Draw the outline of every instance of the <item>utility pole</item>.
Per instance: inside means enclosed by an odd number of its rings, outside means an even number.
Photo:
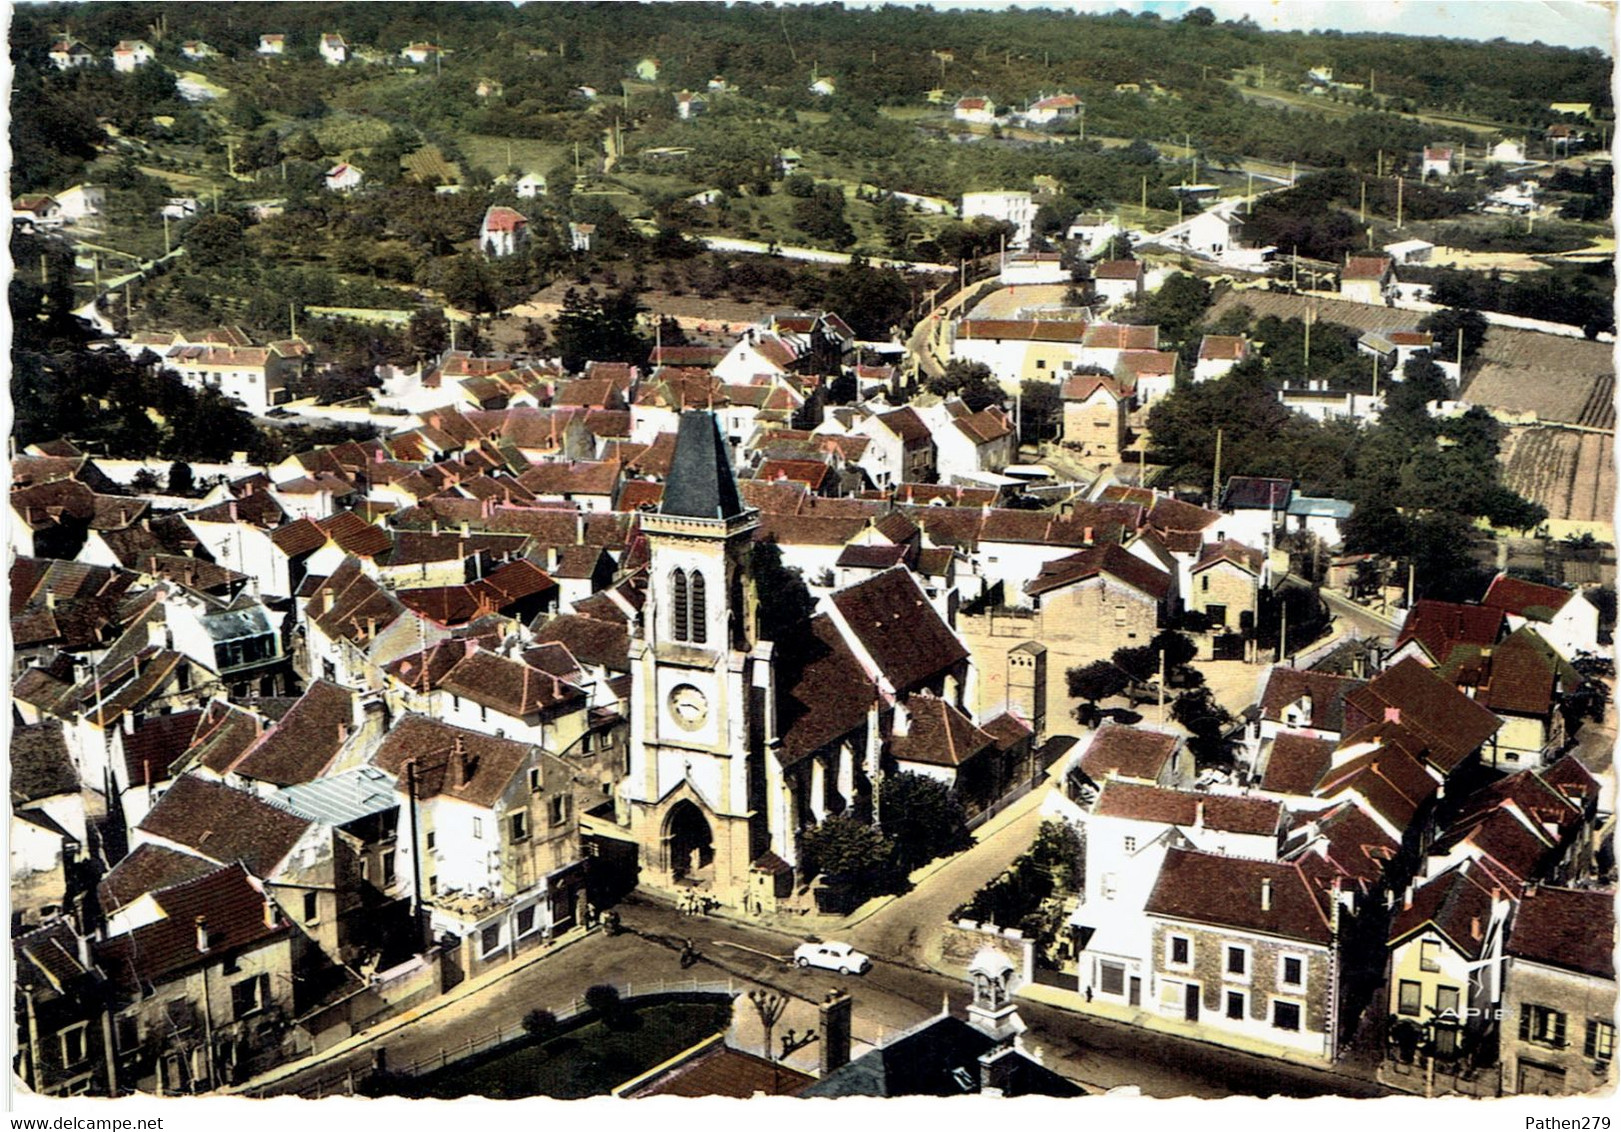
[[[1158,691],[1159,721],[1162,726],[1166,720],[1166,698],[1165,694],[1166,684],[1166,658],[1165,650],[1161,649],[1159,653],[1159,672]]]
[[[1309,369],[1311,340],[1311,331],[1315,306],[1308,300],[1307,316],[1305,322],[1304,349],[1304,366]]]
[[[169,218],[165,212],[162,218],[163,222],[164,236],[165,255],[170,254],[171,248]]]
[[[1362,180],[1360,188],[1360,203],[1359,214],[1361,223],[1366,225],[1367,217],[1366,184],[1365,180]],[[1371,245],[1371,234],[1370,236],[1370,247]]]
[[[1464,329],[1460,326],[1458,330],[1457,343],[1457,353],[1458,379],[1460,391],[1463,383],[1463,361]]]
[[[296,338],[296,320],[295,301],[289,300],[289,324],[290,330],[289,334],[290,338]]]
[[[1213,507],[1219,498],[1219,492],[1222,452],[1222,446],[1224,430],[1218,427],[1217,432],[1214,466],[1213,470],[1211,500]]]
[[[1249,171],[1247,175],[1247,188],[1245,205],[1247,213],[1252,211],[1254,175],[1253,171]]]
[[[1146,175],[1143,175],[1141,182],[1141,208],[1146,214],[1147,206],[1146,200],[1147,196]]]
[[[1280,631],[1275,661],[1281,664],[1287,654],[1286,649],[1287,619],[1287,603],[1284,593],[1280,586],[1279,595],[1280,617]]]
[[[1298,245],[1292,246],[1291,259],[1291,266],[1292,270],[1291,283],[1293,289],[1298,291],[1299,272],[1298,251]]]
[[[1290,186],[1293,187],[1296,183],[1296,161],[1291,159],[1290,170]]]
[[[421,898],[421,877],[416,796],[417,790],[416,767],[415,757],[406,760],[405,766],[407,775],[408,792],[410,851],[413,877],[411,905],[414,932],[419,930],[417,926],[420,920]]]
[[[1399,231],[1403,226],[1404,177],[1398,175],[1398,185],[1397,208],[1396,227]]]
[[[1415,575],[1415,564],[1410,559],[1407,592],[1407,608],[1411,610],[1413,603]]]
[[[1379,394],[1380,361],[1376,353],[1372,359],[1372,397],[1376,400]]]

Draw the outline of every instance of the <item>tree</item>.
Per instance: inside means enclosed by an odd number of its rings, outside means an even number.
[[[416,359],[420,362],[437,359],[449,345],[449,322],[442,310],[435,308],[420,310],[413,313],[408,324],[407,338]]]
[[[1171,707],[1172,718],[1190,732],[1189,749],[1194,755],[1196,766],[1202,768],[1209,767],[1231,769],[1234,741],[1228,734],[1234,719],[1216,700],[1208,687],[1198,687],[1180,695]]]
[[[1084,666],[1071,667],[1066,673],[1069,696],[1087,701],[1076,709],[1076,719],[1084,725],[1096,718],[1098,701],[1123,693],[1128,684],[1128,675],[1110,661],[1099,660]]]
[[[242,260],[245,249],[242,223],[230,214],[216,213],[202,216],[193,222],[185,235],[183,242],[193,263],[201,267],[216,267]]]
[[[1351,554],[1371,553],[1401,557],[1406,551],[1409,536],[1407,521],[1387,499],[1375,498],[1359,504],[1345,523],[1342,531],[1345,551]]]
[[[953,359],[946,366],[942,375],[929,379],[926,383],[927,391],[943,397],[957,396],[961,398],[971,411],[977,412],[992,405],[1001,405],[1005,396],[999,384],[994,381],[991,370],[984,363]]]
[[[522,1026],[527,1036],[534,1042],[538,1043],[546,1041],[557,1031],[557,1019],[553,1012],[543,1008],[535,1008],[525,1013],[522,1019]]]
[[[171,466],[168,472],[168,493],[177,496],[189,495],[194,489],[194,479],[191,467],[183,461],[175,461]]]
[[[650,344],[637,330],[637,317],[644,309],[634,291],[621,289],[599,294],[594,287],[582,292],[570,287],[564,294],[561,311],[554,323],[554,341],[566,369],[574,373],[582,370],[586,361],[611,361],[642,362],[649,352]]]
[[[803,630],[804,625],[815,612],[816,601],[807,588],[801,569],[784,565],[781,549],[772,536],[750,545],[750,572],[755,581],[759,604],[758,615],[760,638],[770,641],[782,641]]]
[[[796,200],[792,213],[794,226],[811,238],[829,243],[839,249],[855,244],[855,233],[845,217],[845,197],[842,189],[835,184],[816,184],[810,197]]]
[[[896,866],[903,872],[908,873],[931,860],[966,848],[971,844],[964,811],[954,793],[940,781],[915,773],[903,772],[885,777],[880,785],[878,806],[883,834],[893,842]]]
[[[843,814],[830,817],[818,826],[805,832],[802,837],[802,850],[809,873],[823,875],[830,883],[846,885],[858,893],[875,893],[891,879],[895,847],[892,841],[867,822]]]
[[[1459,333],[1463,333],[1463,355],[1466,364],[1476,356],[1484,343],[1489,324],[1479,311],[1471,309],[1446,309],[1431,313],[1418,323],[1418,329],[1432,333],[1440,356],[1455,360]]]
[[[1038,445],[1045,440],[1055,440],[1061,435],[1063,409],[1059,385],[1055,382],[1028,380],[1021,382],[1019,411],[1020,444]]]

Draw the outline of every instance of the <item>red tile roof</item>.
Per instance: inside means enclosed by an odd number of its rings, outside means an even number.
[[[1519,904],[1507,941],[1507,953],[1515,957],[1614,981],[1615,913],[1615,894],[1613,890],[1576,890],[1557,888],[1529,889]]]
[[[791,766],[864,724],[870,708],[878,701],[878,690],[831,619],[824,614],[813,617],[804,630],[777,644],[778,678],[777,722],[781,740],[777,755],[784,766]]]
[[[415,759],[417,798],[430,798],[441,795],[486,808],[495,805],[529,757],[533,745],[456,727],[419,714],[409,714],[399,721],[384,740],[374,756],[375,765],[400,779],[396,788],[403,792],[407,787],[406,761]]]
[[[1382,673],[1371,682],[1345,695],[1348,729],[1388,718],[1390,708],[1399,712],[1399,725],[1417,735],[1429,752],[1429,757],[1443,773],[1448,773],[1490,739],[1502,724],[1486,707],[1475,702],[1414,659],[1408,658]]]
[[[906,707],[910,714],[908,734],[892,736],[890,751],[898,761],[924,764],[955,769],[996,748],[995,738],[979,728],[950,702],[928,695],[918,695],[907,698]]]
[[[1171,575],[1157,568],[1112,541],[1043,564],[1037,576],[1025,585],[1025,592],[1033,596],[1043,594],[1103,575],[1108,575],[1157,601],[1164,600],[1172,585]]]
[[[1578,595],[1576,591],[1538,584],[1499,574],[1491,584],[1482,600],[1484,606],[1537,621],[1546,621]]]
[[[1248,340],[1242,336],[1214,335],[1204,335],[1201,341],[1199,356],[1200,360],[1241,360],[1248,356]]]
[[[311,821],[277,808],[244,791],[188,774],[177,779],[137,828],[221,863],[240,862],[253,874],[262,878],[272,875],[309,826]]]
[[[1387,256],[1351,256],[1342,272],[1342,280],[1372,280],[1381,281],[1391,272],[1393,264]]]
[[[1486,929],[1490,924],[1492,905],[1492,884],[1469,863],[1464,862],[1419,886],[1394,912],[1388,936],[1388,945],[1394,947],[1422,932],[1432,930],[1444,937],[1456,951],[1470,959],[1482,958]]]
[[[833,594],[830,599],[849,628],[896,693],[904,694],[936,678],[969,657],[968,650],[941,618],[910,571],[898,566]]]
[[[1144,909],[1151,916],[1236,929],[1324,946],[1334,942],[1326,909],[1297,864],[1244,859],[1177,849],[1168,850],[1157,881]]]
[[[1101,783],[1114,776],[1153,783],[1157,781],[1174,755],[1180,739],[1175,735],[1111,723],[1105,724],[1095,732],[1080,761],[1080,768],[1095,781]]]
[[[1394,647],[1398,650],[1409,641],[1416,640],[1436,663],[1447,660],[1455,646],[1464,644],[1478,646],[1492,645],[1507,632],[1503,610],[1483,606],[1426,599],[1420,599],[1408,613]]]
[[[233,767],[233,771],[243,777],[282,786],[311,781],[326,772],[354,730],[355,696],[349,688],[324,680],[313,682],[293,708],[262,736]]]
[[[1311,701],[1310,718],[1300,720],[1295,726],[1338,733],[1344,730],[1344,699],[1347,694],[1363,686],[1364,681],[1323,672],[1294,669],[1279,665],[1269,671],[1260,702],[1262,718],[1285,723],[1285,710],[1309,696]]]
[[[1092,812],[1096,815],[1187,827],[1198,826],[1238,834],[1266,836],[1277,834],[1285,810],[1277,800],[1212,794],[1171,789],[1115,779],[1104,782]]]
[[[1334,741],[1283,731],[1275,737],[1261,785],[1262,790],[1283,794],[1309,797],[1330,766],[1332,754],[1336,745]]]

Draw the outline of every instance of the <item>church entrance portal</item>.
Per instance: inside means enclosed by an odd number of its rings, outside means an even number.
[[[714,855],[712,834],[708,823],[699,808],[691,801],[682,799],[670,811],[665,822],[664,840],[669,868],[673,878],[677,880],[698,880],[711,878]]]

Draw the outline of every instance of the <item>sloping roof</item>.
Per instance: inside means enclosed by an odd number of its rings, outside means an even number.
[[[1502,725],[1487,707],[1477,703],[1415,660],[1410,657],[1382,673],[1372,681],[1346,695],[1346,704],[1369,720],[1385,719],[1387,707],[1399,710],[1401,726],[1415,732],[1424,742],[1432,757],[1445,774],[1489,740]]]
[[[1155,567],[1113,542],[1090,548],[1043,564],[1037,576],[1025,585],[1025,593],[1035,596],[1104,574],[1114,578],[1158,601],[1164,599],[1172,584],[1171,575]]]
[[[1492,901],[1490,883],[1484,883],[1477,875],[1477,871],[1465,862],[1426,882],[1412,893],[1410,902],[1406,901],[1394,911],[1388,936],[1389,946],[1395,946],[1423,931],[1434,930],[1450,942],[1454,949],[1470,959],[1480,959],[1483,952],[1485,928],[1490,922]]]
[[[1258,576],[1265,562],[1265,556],[1261,550],[1247,546],[1232,539],[1223,539],[1219,541],[1205,544],[1198,559],[1191,569],[1196,573],[1221,563],[1229,563]]]
[[[124,760],[130,785],[147,785],[168,779],[170,766],[182,756],[192,743],[204,714],[201,709],[147,717],[123,737]]]
[[[812,618],[802,632],[795,632],[777,644],[778,685],[777,725],[781,740],[777,757],[788,767],[865,723],[869,710],[878,698],[877,689],[831,619],[824,614]]]
[[[530,756],[531,745],[457,727],[423,715],[410,714],[401,719],[389,733],[374,756],[373,764],[397,778],[401,790],[407,782],[406,762],[415,759],[417,798],[430,798],[439,794],[485,808],[493,806]]]
[[[1530,582],[1504,575],[1499,575],[1494,578],[1482,600],[1484,606],[1533,620],[1546,621],[1578,595],[1575,591]]]
[[[1176,735],[1107,722],[1097,730],[1081,758],[1080,767],[1092,780],[1102,783],[1112,776],[1156,782],[1180,744]]]
[[[1507,939],[1507,952],[1512,956],[1614,981],[1615,899],[1614,890],[1576,890],[1557,888],[1528,889],[1520,903]]]
[[[1310,697],[1311,705],[1310,718],[1299,722],[1295,726],[1339,733],[1344,731],[1344,701],[1347,694],[1363,686],[1365,681],[1313,670],[1296,669],[1278,665],[1270,669],[1260,700],[1262,715],[1267,720],[1283,722],[1285,710],[1306,696]]]
[[[283,786],[309,781],[321,775],[330,765],[354,729],[354,693],[349,689],[326,680],[316,680],[293,707],[231,768],[244,777]]]
[[[1261,790],[1290,795],[1309,796],[1330,766],[1332,754],[1336,745],[1334,741],[1283,731],[1276,736],[1261,784]]]
[[[1143,276],[1143,265],[1136,260],[1117,259],[1101,261],[1093,266],[1093,278],[1100,279],[1136,281]]]
[[[1447,660],[1456,645],[1488,646],[1494,644],[1506,630],[1503,610],[1482,606],[1420,598],[1409,611],[1394,647],[1398,649],[1411,640],[1416,640],[1437,663]]]
[[[909,447],[932,443],[932,435],[928,427],[914,409],[907,407],[879,415],[877,419],[902,440],[905,447]]]
[[[220,867],[216,864],[190,853],[181,852],[162,845],[147,843],[137,846],[102,879],[98,886],[98,896],[103,912],[109,914],[149,892],[170,887],[213,872]]]
[[[1248,340],[1242,336],[1214,335],[1207,334],[1202,337],[1199,352],[1199,360],[1240,360],[1248,355]]]
[[[1281,510],[1286,508],[1293,486],[1292,480],[1261,477],[1235,476],[1229,479],[1222,497],[1222,505],[1229,510],[1244,509]]]
[[[137,993],[142,985],[157,986],[195,967],[218,962],[222,956],[241,952],[278,940],[290,930],[274,912],[267,915],[267,899],[241,867],[233,865],[153,894],[165,917],[95,946],[99,963],[115,984],[126,993]],[[206,917],[208,951],[198,951],[197,917]]]
[[[1332,798],[1346,791],[1353,793],[1399,832],[1408,829],[1419,811],[1435,797],[1440,787],[1420,763],[1425,748],[1413,749],[1413,735],[1395,723],[1381,722],[1348,735],[1340,746],[1349,747],[1370,743],[1379,744],[1327,772],[1314,790],[1316,796]]]
[[[79,777],[67,748],[61,720],[50,720],[30,726],[14,726],[10,748],[10,787],[12,804],[17,807],[50,797],[77,793],[80,788]]]
[[[910,571],[898,566],[835,593],[830,598],[848,627],[897,693],[908,692],[967,658],[968,650],[941,618]]]
[[[726,1045],[723,1039],[717,1039],[696,1055],[660,1073],[654,1078],[622,1094],[629,1098],[661,1096],[751,1098],[758,1094],[773,1096],[794,1095],[817,1079],[779,1063]]]
[[[1384,256],[1351,256],[1342,271],[1342,280],[1381,280],[1392,270],[1392,260]]]
[[[1172,848],[1167,853],[1157,881],[1144,909],[1149,915],[1233,928],[1325,946],[1333,942],[1326,911],[1295,864],[1235,858]]]
[[[891,737],[891,752],[898,761],[956,768],[997,747],[996,740],[978,727],[949,702],[929,695],[909,697],[906,703],[910,716],[908,734]]]
[[[310,825],[309,821],[271,806],[250,793],[192,775],[180,776],[138,826],[140,830],[182,846],[221,864],[239,861],[255,876],[270,876]]]
[[[1166,824],[1189,828],[1201,825],[1205,828],[1246,835],[1274,835],[1282,822],[1283,808],[1277,800],[1211,794],[1165,788],[1115,779],[1104,782],[1092,811],[1094,815]]]
[[[854,1059],[808,1086],[800,1095],[806,1097],[883,1097],[928,1096],[951,1097],[979,1091],[979,1058],[997,1043],[991,1036],[958,1018],[943,1016],[931,1020]],[[1004,1096],[1042,1096],[1071,1097],[1083,1095],[1080,1088],[1019,1052],[1006,1055],[1017,1059],[1003,1084]]]
[[[660,514],[685,517],[714,519],[735,517],[745,512],[718,419],[710,412],[688,411],[681,414],[673,458],[660,508]]]
[[[583,690],[542,670],[483,649],[475,649],[470,651],[440,678],[439,686],[472,701],[518,718],[573,704],[582,704],[587,697]]]

